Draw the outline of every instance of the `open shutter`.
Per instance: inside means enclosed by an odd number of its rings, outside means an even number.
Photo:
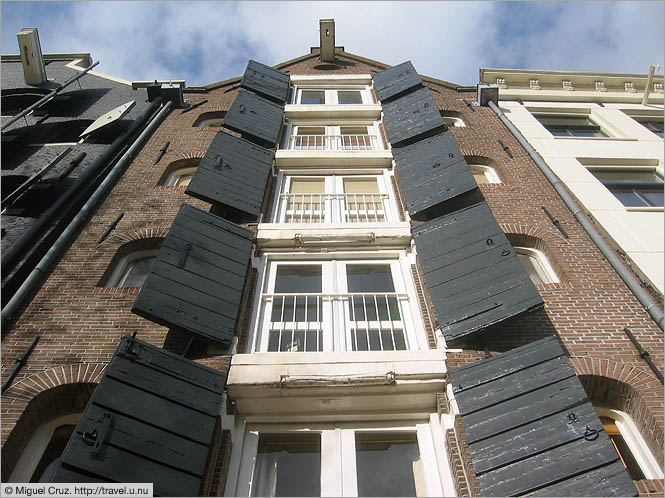
[[[184,204],[178,213],[134,304],[132,311],[157,323],[171,327],[177,327],[227,345],[231,342],[233,336],[241,301],[253,239],[252,232],[219,217]]]
[[[449,372],[450,379],[482,496],[520,496],[526,494],[536,496],[636,496],[636,489],[612,444],[558,340],[552,336]]]
[[[252,216],[257,217],[261,209],[266,186],[270,174],[274,152],[264,148],[250,142],[223,132],[218,132],[187,187],[186,193],[204,201],[237,209]]]
[[[211,445],[218,436],[220,407],[227,375],[129,336],[124,336],[121,341],[102,379],[93,394],[65,449],[52,478],[52,482],[154,482],[154,494],[164,496],[199,496],[208,469]]]
[[[421,86],[423,82],[410,61],[408,61],[381,71],[373,75],[373,80],[375,88],[380,99],[384,104],[406,91]]]
[[[278,139],[283,119],[284,107],[259,96],[240,89],[223,121],[223,125],[241,134],[247,134],[257,138],[264,143],[275,145]]]
[[[395,149],[393,153],[401,185],[406,199],[407,209],[411,217],[417,219],[418,213],[466,192],[473,190],[477,185],[459,148],[451,133],[446,132],[399,149]]]
[[[395,100],[382,105],[384,116],[384,122],[390,143],[394,147],[406,145],[431,135],[444,126],[444,121],[428,88],[424,87],[400,97]]]
[[[412,233],[436,314],[446,341],[451,344],[463,337],[518,314],[542,305],[543,301],[530,278],[517,258],[514,250],[485,202],[481,202],[435,219],[412,229]]]
[[[279,103],[284,104],[287,99],[289,88],[290,76],[286,73],[255,61],[250,60],[242,79],[240,86],[256,92],[269,98],[275,99]]]

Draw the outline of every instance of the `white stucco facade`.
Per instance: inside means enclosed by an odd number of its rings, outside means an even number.
[[[651,175],[660,186],[650,185],[652,197],[658,197],[656,190],[662,191],[663,163],[663,76],[654,75],[646,103],[641,105],[648,75],[491,69],[481,69],[481,83],[498,83],[500,107],[584,207],[630,259],[635,270],[644,277],[662,294],[664,270],[664,220],[662,200],[653,202],[646,200],[643,205],[636,206],[614,194],[601,179],[613,176],[624,179],[628,174],[641,178]],[[577,123],[584,121],[595,126],[597,136],[575,136],[575,130],[565,137],[561,131],[566,120]],[[552,134],[550,123],[560,124]],[[661,128],[654,131],[653,122]]]

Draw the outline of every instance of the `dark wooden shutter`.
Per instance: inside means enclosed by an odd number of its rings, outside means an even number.
[[[61,461],[54,474],[53,482],[153,482],[155,494],[163,496],[199,496],[202,483],[207,474],[211,446],[219,434],[219,415],[227,375],[126,335],[121,341],[102,379],[93,394],[63,453]]]
[[[381,71],[373,75],[373,80],[378,96],[383,103],[387,103],[403,93],[421,86],[422,80],[415,69],[411,62],[408,61]]]
[[[223,125],[241,134],[247,134],[258,139],[263,143],[273,145],[277,142],[282,124],[284,107],[259,96],[240,89],[223,121]]]
[[[233,337],[249,261],[253,237],[252,232],[219,217],[184,204],[178,213],[134,304],[132,311],[159,324],[179,328],[228,345]]]
[[[517,258],[514,250],[485,202],[481,202],[443,216],[412,229],[418,255],[439,323],[447,342],[451,344],[463,337],[518,314],[542,305],[543,301],[530,278]]]
[[[636,496],[636,490],[563,350],[555,337],[549,337],[449,372],[476,475],[482,496]]]
[[[257,217],[261,209],[266,186],[271,170],[274,152],[248,141],[220,131],[215,137],[205,156],[201,161],[187,188],[186,193],[204,201],[237,209],[252,216]]]
[[[397,170],[410,216],[417,219],[418,213],[435,206],[456,196],[475,189],[477,185],[460,150],[451,133],[446,132],[399,149],[395,149],[393,153]]]
[[[289,90],[290,76],[286,73],[255,61],[250,60],[242,79],[240,86],[256,92],[262,95],[273,99],[282,104],[286,102]]]
[[[424,87],[400,97],[395,100],[382,105],[384,116],[384,122],[390,143],[394,147],[404,146],[443,130],[444,122],[429,89]]]

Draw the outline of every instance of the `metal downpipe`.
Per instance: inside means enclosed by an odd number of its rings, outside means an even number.
[[[638,300],[645,308],[649,314],[662,330],[664,329],[664,314],[658,305],[642,287],[639,281],[632,272],[614,252],[581,209],[574,198],[567,190],[564,185],[552,170],[511,121],[505,115],[495,102],[489,100],[488,105],[521,144],[548,180],[553,186],[566,205],[598,248]]]
[[[85,221],[96,205],[107,193],[122,173],[125,165],[144,141],[152,132],[172,106],[172,102],[168,101],[164,106],[150,122],[125,153],[116,163],[106,177],[93,193],[45,255],[36,266],[1,312],[1,320],[3,327],[12,316],[29,293],[47,271],[50,265],[67,245],[71,238]]]

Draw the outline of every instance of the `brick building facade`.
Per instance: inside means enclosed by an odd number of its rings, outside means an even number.
[[[233,213],[186,195],[190,168],[197,167],[220,130],[214,123],[229,111],[239,92],[240,77],[183,92],[188,107],[173,106],[30,300],[26,301],[3,332],[3,380],[36,334],[42,338],[2,398],[2,480],[28,479],[37,464],[26,457],[46,423],[83,410],[123,336],[134,333],[138,339],[229,375],[219,423],[201,480],[200,495],[257,495],[270,488],[254,488],[262,477],[250,462],[286,444],[279,434],[300,434],[287,442],[300,445],[300,452],[319,454],[321,478],[319,492],[340,495],[365,494],[361,476],[361,447],[371,454],[378,443],[400,449],[419,448],[419,470],[413,470],[414,490],[420,495],[482,495],[491,471],[478,471],[474,443],[467,441],[464,403],[451,379],[478,362],[500,361],[501,355],[556,335],[591,402],[609,416],[628,416],[642,439],[641,476],[632,477],[641,496],[663,494],[663,387],[623,331],[628,327],[662,373],[664,360],[662,332],[601,254],[518,141],[488,107],[475,105],[476,90],[422,76],[441,115],[479,185],[434,214],[446,216],[460,204],[484,199],[512,246],[550,262],[555,281],[534,284],[545,305],[492,324],[447,345],[445,318],[437,315],[429,273],[423,264],[424,246],[411,237],[424,220],[412,219],[403,171],[393,161],[387,132],[374,76],[390,67],[335,48],[334,62],[322,61],[320,49],[274,67],[290,77],[290,95],[259,221],[242,223],[255,237],[233,342],[224,345],[173,327],[160,326],[131,312],[141,288],[119,286],[117,266],[157,253],[183,203],[224,216]],[[387,307],[374,306],[379,329],[389,321],[394,351],[372,351],[366,294],[362,295],[368,351],[354,341],[353,352],[338,345],[337,331],[332,345],[287,349],[272,344],[273,324],[276,303],[306,322],[303,338],[311,328],[310,304],[299,302],[286,278],[320,264],[319,288],[309,292],[324,296],[316,304],[351,298],[350,312],[358,313],[352,296],[358,289],[367,294],[374,283],[352,288],[351,275],[388,271],[393,289],[380,289]],[[329,230],[321,217],[315,227],[289,226],[288,216],[326,216],[341,194],[347,203],[356,202],[356,216],[376,216],[372,223],[345,218]],[[378,191],[390,208],[352,196],[345,179],[376,180]],[[362,104],[343,104],[343,92],[362,93]],[[125,214],[103,241],[98,238],[119,214]],[[334,458],[347,453],[357,447],[358,456],[333,464]],[[360,137],[372,136],[377,146],[358,147]],[[324,145],[333,135],[341,146],[332,151]],[[532,491],[547,494],[545,481],[533,484]],[[326,99],[320,108],[305,98],[318,98],[319,91]],[[396,319],[389,299],[402,299]],[[543,209],[558,219],[566,234],[556,228]],[[576,470],[557,478],[560,482],[589,470]],[[328,173],[338,178],[310,188]],[[318,444],[302,435],[309,432],[321,435]],[[359,476],[351,485],[339,475]],[[310,185],[297,191],[297,180]],[[331,322],[344,319],[331,312]],[[331,104],[329,91],[339,92]]]

